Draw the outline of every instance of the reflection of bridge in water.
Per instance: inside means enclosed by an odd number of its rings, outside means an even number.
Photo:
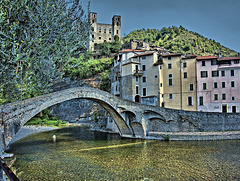
[[[29,99],[0,106],[0,112],[2,120],[1,135],[1,144],[3,149],[5,149],[13,137],[22,126],[33,117],[40,112],[45,109],[56,104],[73,99],[87,99],[95,102],[102,106],[112,117],[118,127],[120,136],[143,138],[147,136],[149,132],[156,131],[217,131],[240,130],[240,114],[234,114],[209,113],[197,112],[192,112],[169,109],[145,105],[121,99],[104,91],[98,89],[78,87],[79,88],[72,88]]]

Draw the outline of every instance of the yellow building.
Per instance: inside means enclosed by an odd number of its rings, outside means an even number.
[[[196,88],[196,56],[191,56],[183,57],[182,54],[174,53],[168,54],[162,55],[162,65],[159,66],[160,86],[160,106],[173,109],[180,109],[192,111],[197,111]]]

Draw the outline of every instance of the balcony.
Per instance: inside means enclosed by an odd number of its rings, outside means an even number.
[[[143,70],[135,70],[134,74],[132,75],[137,76],[141,77],[143,74]]]

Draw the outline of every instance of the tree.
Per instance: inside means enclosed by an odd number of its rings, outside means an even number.
[[[79,0],[21,0],[13,0],[3,1],[1,0],[0,9],[0,38],[0,81],[1,83],[0,88],[1,92],[0,97],[13,101],[37,95],[48,92],[50,87],[54,81],[61,80],[63,75],[62,70],[72,56],[82,47],[86,47],[89,40],[89,34],[90,26],[79,1]]]

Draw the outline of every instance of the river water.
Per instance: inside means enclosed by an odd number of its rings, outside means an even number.
[[[9,152],[14,153],[17,159],[14,165],[22,175],[18,177],[22,180],[36,181],[37,180],[50,180],[54,181],[69,180],[160,180],[240,180],[240,140],[218,141],[170,141],[168,142],[156,140],[125,139],[116,134],[110,134],[91,131],[86,127],[69,127],[35,134],[26,137],[12,144]],[[57,141],[53,143],[52,136],[56,135]]]

